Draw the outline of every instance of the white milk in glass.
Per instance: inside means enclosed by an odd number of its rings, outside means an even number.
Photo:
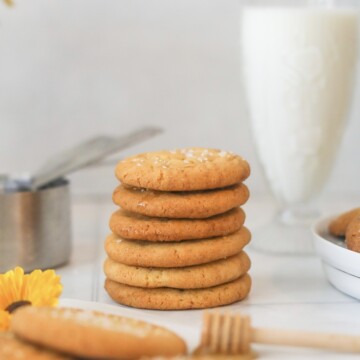
[[[242,25],[242,46],[246,87],[253,131],[262,163],[273,190],[282,201],[289,204],[301,202],[311,198],[320,190],[329,174],[346,119],[352,92],[357,54],[358,13],[350,10],[310,9],[302,8],[295,9],[271,8],[245,8],[243,12]]]

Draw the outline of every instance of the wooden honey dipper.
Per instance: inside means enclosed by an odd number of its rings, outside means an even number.
[[[326,349],[344,352],[360,352],[360,336],[355,336],[339,334],[333,334],[309,332],[256,328],[251,327],[250,317],[246,315],[234,314],[215,312],[204,312],[202,333],[199,349],[212,354],[245,354],[249,352],[251,343],[304,347],[309,347]]]

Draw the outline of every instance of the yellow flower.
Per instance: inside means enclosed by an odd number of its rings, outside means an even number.
[[[0,274],[0,331],[8,328],[10,320],[10,314],[19,307],[24,305],[45,306],[54,306],[58,303],[58,299],[62,291],[62,286],[60,282],[60,277],[56,275],[55,270],[45,270],[47,271],[35,270],[29,274],[24,274],[23,268],[17,267],[13,270],[11,270],[4,274]]]

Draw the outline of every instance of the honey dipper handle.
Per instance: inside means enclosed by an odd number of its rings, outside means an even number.
[[[327,349],[344,352],[360,352],[360,336],[356,336],[339,334],[293,331],[270,329],[252,328],[251,335],[251,341],[255,343],[303,347],[307,347]]]

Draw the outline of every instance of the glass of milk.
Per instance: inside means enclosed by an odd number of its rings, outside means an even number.
[[[241,12],[241,39],[242,61],[246,98],[254,137],[261,163],[270,186],[281,207],[280,215],[259,232],[254,234],[254,247],[266,251],[278,253],[312,253],[310,224],[315,214],[308,205],[314,200],[323,187],[330,173],[346,121],[353,90],[357,57],[359,14],[356,6],[360,6],[360,1],[356,0],[321,1],[291,0],[243,0]]]

